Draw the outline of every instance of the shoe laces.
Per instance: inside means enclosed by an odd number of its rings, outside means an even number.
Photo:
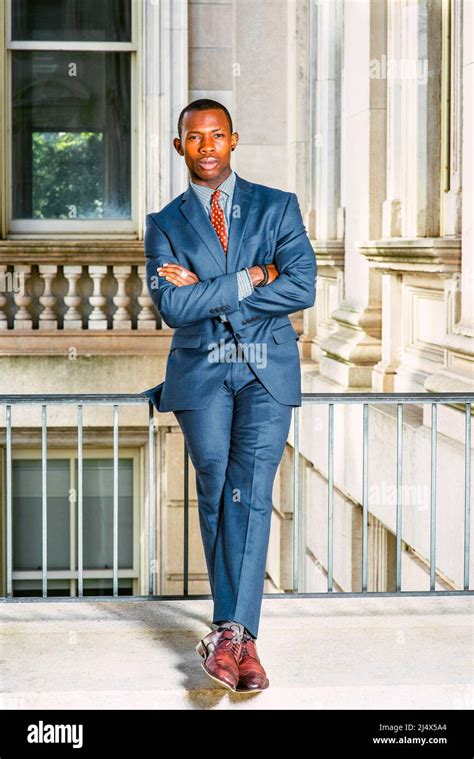
[[[243,642],[243,635],[240,629],[237,625],[230,625],[228,626],[218,628],[219,631],[223,631],[224,633],[229,629],[232,633],[232,638],[226,637],[225,635],[221,637],[220,645],[227,647],[230,647],[235,657],[239,654],[241,646]]]
[[[230,644],[233,653],[235,657],[237,657],[241,649],[241,642],[238,642],[233,639],[227,641],[226,644],[225,644],[227,648]]]
[[[253,658],[255,661],[260,662],[255,646],[248,645],[253,642],[253,638],[245,631],[243,638],[242,652],[242,656],[246,656],[249,658]]]

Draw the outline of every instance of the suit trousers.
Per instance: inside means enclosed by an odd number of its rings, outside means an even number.
[[[258,633],[271,521],[273,484],[289,432],[293,406],[281,404],[270,395],[247,362],[242,359],[231,361],[223,384],[205,408],[173,411],[184,435],[190,457],[195,469],[200,527],[214,607],[213,624],[223,620],[233,620],[244,625],[256,639]]]

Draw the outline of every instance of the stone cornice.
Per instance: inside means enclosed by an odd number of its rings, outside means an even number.
[[[142,240],[105,239],[101,240],[62,240],[54,239],[46,240],[30,239],[18,240],[0,240],[0,263],[9,265],[18,264],[26,264],[49,263],[61,265],[80,264],[101,264],[105,265],[130,264],[145,265],[145,258]]]
[[[0,332],[0,356],[67,356],[72,347],[79,356],[117,355],[128,356],[132,355],[167,356],[170,348],[173,331],[169,329],[163,330],[106,330],[96,331],[94,330],[57,330],[53,331],[41,330],[11,330]]]
[[[383,240],[363,241],[356,243],[357,250],[366,257],[372,267],[385,272],[432,273],[449,274],[460,271],[461,265],[461,239],[457,237],[447,238],[434,238],[391,238]]]
[[[345,245],[343,240],[321,240],[311,239],[310,241],[316,256],[318,265],[323,266],[344,269]]]

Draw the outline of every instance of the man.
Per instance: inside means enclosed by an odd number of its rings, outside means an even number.
[[[195,471],[201,532],[214,605],[213,622],[215,628],[197,644],[204,669],[209,676],[234,692],[253,692],[267,689],[269,682],[256,650],[271,518],[273,482],[289,432],[293,407],[301,405],[301,378],[297,335],[287,315],[315,304],[316,260],[303,223],[296,195],[244,180],[230,168],[230,158],[239,141],[228,110],[215,100],[201,99],[188,104],[180,114],[174,146],[189,168],[189,188],[161,210],[147,215],[145,241],[148,289],[159,313],[174,331],[164,382],[145,392],[159,411],[173,411],[182,430]]]

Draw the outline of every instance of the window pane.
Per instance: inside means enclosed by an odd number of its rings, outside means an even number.
[[[129,53],[90,53],[43,51],[15,51],[13,55],[13,112],[12,117],[13,219],[100,219],[131,218],[130,192],[131,173],[130,132],[130,57]]]
[[[58,41],[108,41],[125,42],[131,40],[131,0],[12,0],[12,40]]]
[[[13,570],[42,570],[42,460],[14,460],[12,464],[13,551]],[[70,504],[69,500],[70,478],[70,465],[69,460],[50,459],[48,463],[47,476],[47,526],[48,530],[47,551],[47,569],[70,569]]]
[[[85,459],[83,463],[83,531],[84,569],[113,569],[113,459]],[[118,478],[118,568],[133,568],[133,459],[119,459]]]

